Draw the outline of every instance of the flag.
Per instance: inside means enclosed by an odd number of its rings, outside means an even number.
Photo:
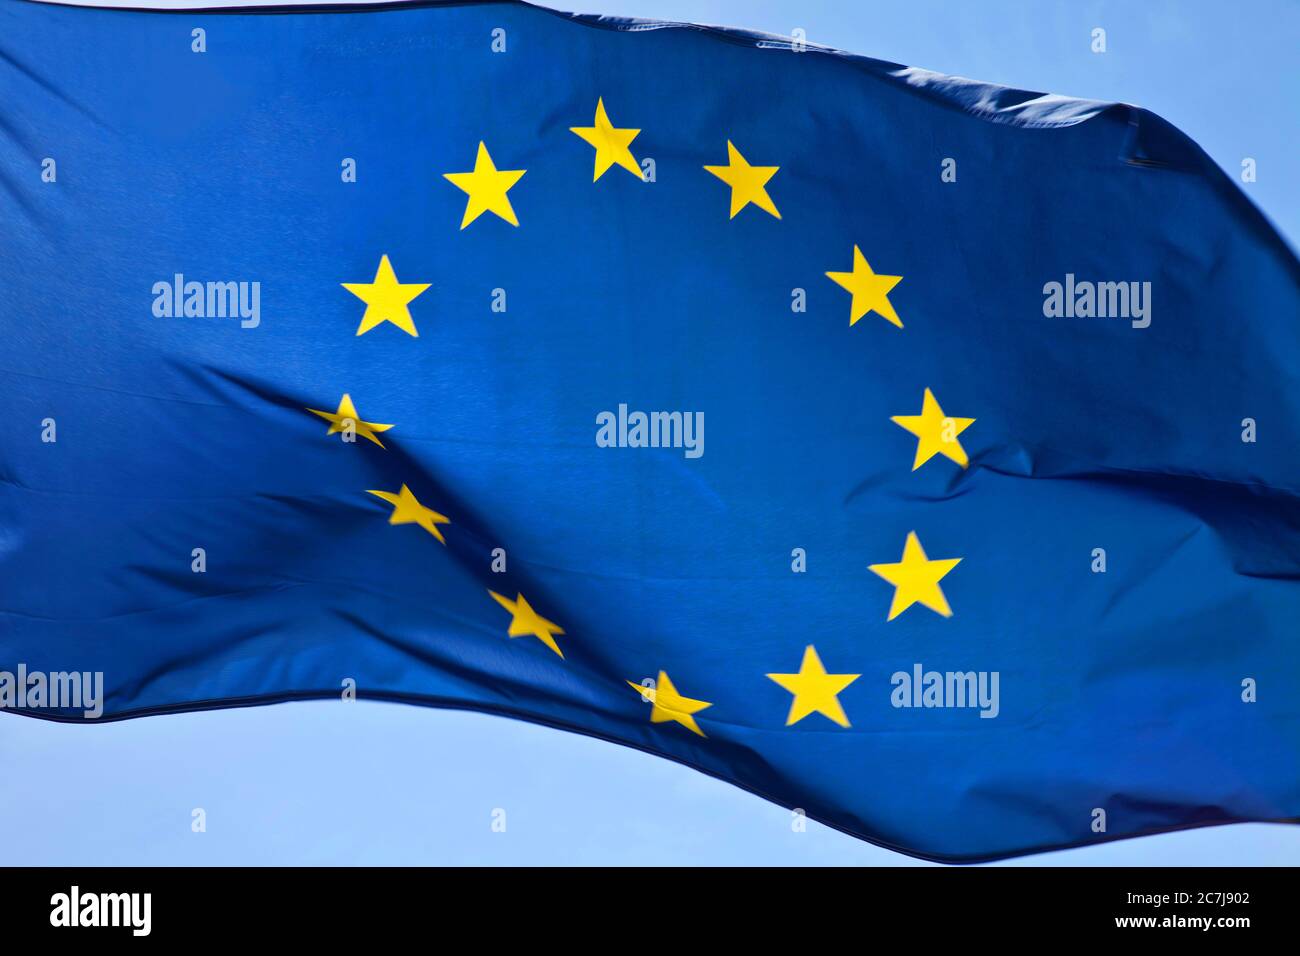
[[[0,278],[4,292],[0,371],[0,707],[75,723],[313,698],[379,700],[478,710],[594,736],[679,761],[789,808],[794,830],[810,819],[922,858],[973,861],[1207,824],[1300,817],[1300,472],[1300,269],[1295,255],[1237,185],[1175,127],[1141,108],[1000,88],[780,38],[718,28],[564,14],[518,3],[413,3],[373,8],[156,12],[70,8],[9,0],[0,7]]]

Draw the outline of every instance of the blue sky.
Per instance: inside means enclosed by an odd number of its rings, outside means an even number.
[[[811,823],[804,833],[791,832],[789,812],[678,765],[602,742],[494,717],[375,703],[316,702],[68,727],[9,716],[0,719],[0,820],[5,821],[0,864],[662,864],[925,865]],[[1237,180],[1243,156],[1257,161],[1258,181],[1243,187],[1294,244],[1300,235],[1300,135],[1294,107],[1300,84],[1293,48],[1300,31],[1300,4],[1287,0],[1219,4],[1202,0],[1059,2],[1032,0],[583,0],[581,10],[722,24],[785,34],[802,27],[810,40],[881,58],[1008,85],[1146,106],[1188,132]],[[1293,864],[1300,859],[1300,827],[1246,825],[1197,830],[1025,858],[1006,865]],[[1107,30],[1107,53],[1089,51],[1094,27]],[[193,808],[206,811],[207,832],[190,832]],[[495,810],[505,810],[506,832],[492,831]]]

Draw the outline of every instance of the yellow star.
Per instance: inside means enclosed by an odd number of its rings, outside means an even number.
[[[852,294],[850,325],[854,324],[870,311],[875,311],[899,328],[904,326],[886,296],[904,277],[874,274],[859,248],[856,244],[853,251],[853,272],[826,272],[828,277]]]
[[[536,637],[563,659],[563,654],[552,635],[565,633],[562,628],[541,616],[535,611],[521,593],[517,593],[517,599],[513,601],[489,589],[489,594],[504,608],[513,615],[508,630],[508,636],[512,638],[524,635],[531,635]]]
[[[923,408],[919,416],[892,416],[890,420],[919,438],[912,471],[917,470],[937,453],[944,455],[964,468],[968,467],[968,457],[957,437],[974,422],[973,418],[946,417],[930,389],[926,387],[923,398]]]
[[[842,727],[848,728],[850,724],[837,696],[841,692],[862,675],[856,674],[828,674],[814,646],[808,645],[805,650],[800,669],[797,674],[766,674],[767,677],[794,695],[786,723],[789,727],[812,713],[820,713]]]
[[[891,621],[913,604],[918,602],[945,617],[952,617],[952,612],[938,582],[960,562],[962,558],[928,560],[916,534],[913,530],[908,535],[901,561],[897,563],[871,565],[870,570],[896,587],[887,620]]]
[[[497,170],[484,142],[479,142],[474,171],[461,173],[444,173],[444,177],[469,196],[460,228],[463,229],[488,210],[515,227],[519,224],[507,194],[527,170]]]
[[[406,485],[402,484],[399,492],[395,493],[373,490],[366,492],[394,505],[394,510],[389,518],[390,525],[396,525],[412,523],[417,524],[435,537],[441,543],[446,544],[445,539],[437,525],[450,523],[450,518],[422,505]]]
[[[779,220],[780,214],[764,187],[780,168],[775,166],[751,166],[728,139],[729,166],[704,166],[705,170],[727,183],[731,188],[730,218],[734,218],[738,212],[751,202]]]
[[[630,687],[652,703],[650,718],[652,723],[660,723],[670,721],[676,722],[702,737],[706,736],[700,728],[692,715],[711,706],[711,703],[684,697],[679,694],[666,673],[661,670],[654,687],[649,687],[628,681]]]
[[[381,259],[373,282],[369,284],[359,283],[340,283],[344,288],[368,304],[356,334],[360,336],[385,321],[391,322],[413,337],[419,336],[407,305],[431,286],[428,284],[403,284],[398,282],[386,253]]]
[[[598,98],[593,127],[570,127],[571,131],[596,149],[593,182],[597,181],[611,166],[616,164],[642,179],[642,172],[629,148],[630,144],[639,133],[640,129],[622,129],[614,127],[606,112],[602,98]]]
[[[333,413],[309,408],[305,410],[330,422],[327,435],[344,432],[350,427],[354,434],[364,437],[383,448],[382,442],[377,438],[375,433],[390,430],[394,425],[374,423],[361,420],[349,394],[344,393],[340,402],[337,411]]]

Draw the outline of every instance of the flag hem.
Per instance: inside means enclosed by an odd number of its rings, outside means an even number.
[[[434,709],[472,712],[514,720],[588,737],[676,763],[788,810],[793,808],[789,803],[762,790],[714,772],[687,759],[573,724],[502,706],[486,706],[442,697],[379,691],[358,694],[357,700],[420,706]],[[1069,842],[983,855],[942,855],[905,847],[828,820],[815,813],[805,813],[807,819],[877,847],[923,861],[951,865],[974,865],[992,863],[1045,853],[1096,846],[1101,844],[1207,827],[1245,823],[1300,824],[1300,817],[1267,818],[1234,818],[1153,828],[1129,833],[1100,836],[1094,840]],[[302,691],[234,698],[195,701],[109,713],[93,720],[31,710],[5,709],[0,711],[14,715],[79,726],[109,723],[130,719],[318,700],[339,700],[339,691],[331,690]]]

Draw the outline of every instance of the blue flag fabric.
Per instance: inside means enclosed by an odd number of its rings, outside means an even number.
[[[5,0],[0,6],[0,346],[0,705],[23,713],[79,722],[298,699],[356,697],[481,710],[596,736],[675,759],[874,843],[930,858],[965,862],[1197,825],[1300,816],[1300,471],[1300,264],[1270,224],[1189,138],[1144,109],[998,88],[777,38],[714,28],[565,15],[516,3],[404,4],[375,9],[163,13],[82,9]]]

